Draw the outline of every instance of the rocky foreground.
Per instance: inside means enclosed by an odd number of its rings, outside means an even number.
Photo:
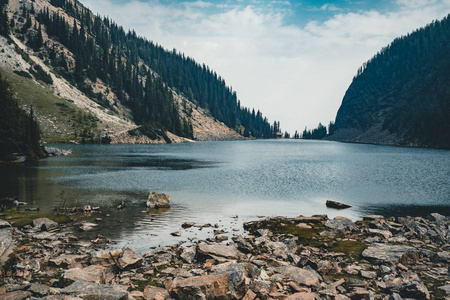
[[[62,225],[45,218],[33,220],[33,224],[25,226],[19,230],[5,221],[0,222],[0,250],[2,269],[0,299],[223,299],[396,299],[450,299],[450,278],[449,274],[450,252],[450,218],[436,213],[424,218],[403,217],[386,219],[381,216],[367,216],[361,221],[356,222],[340,217],[330,220],[325,215],[293,218],[275,217],[247,223],[243,226],[250,232],[247,236],[235,235],[230,242],[220,232],[213,238],[190,245],[179,244],[158,249],[142,256],[129,248],[111,250],[108,246],[109,241],[102,237],[89,241],[80,240],[72,233],[73,225]],[[187,223],[181,227],[187,228],[195,224]]]

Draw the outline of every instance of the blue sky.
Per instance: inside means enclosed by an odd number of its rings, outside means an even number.
[[[127,29],[133,29],[139,34],[169,49],[175,48],[201,63],[206,64],[224,78],[228,85],[233,87],[244,106],[259,108],[271,121],[280,120],[282,129],[291,132],[317,126],[318,122],[325,124],[334,119],[343,97],[358,67],[397,37],[408,33],[450,13],[450,0],[363,0],[321,1],[305,0],[216,0],[188,1],[160,0],[80,0],[97,14],[108,16]]]

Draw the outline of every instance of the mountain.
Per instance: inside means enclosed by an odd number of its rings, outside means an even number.
[[[42,132],[41,137],[45,142],[101,142],[128,143],[165,143],[191,140],[220,140],[241,139],[245,137],[269,138],[274,136],[274,129],[260,112],[242,106],[235,92],[225,84],[225,80],[208,67],[200,64],[176,50],[169,51],[153,42],[139,36],[133,31],[126,31],[112,20],[95,15],[77,0],[0,0],[2,11],[0,17],[0,50],[0,71],[8,82],[20,106],[28,112],[32,106]]]
[[[442,20],[434,22],[405,36],[396,39],[361,67],[358,71],[346,93],[337,114],[330,139],[342,141],[381,144],[404,145],[450,149],[450,14]]]

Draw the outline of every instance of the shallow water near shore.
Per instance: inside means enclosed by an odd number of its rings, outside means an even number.
[[[57,145],[61,148],[74,150],[72,156],[50,158],[29,164],[0,166],[0,197],[17,196],[31,207],[39,207],[41,211],[48,212],[54,207],[63,204],[68,207],[88,205],[101,207],[103,214],[91,216],[103,218],[101,229],[86,234],[90,237],[102,234],[114,239],[117,247],[128,245],[143,253],[153,247],[170,244],[190,238],[212,237],[213,228],[201,228],[181,229],[181,224],[189,220],[200,225],[210,223],[230,233],[242,232],[242,222],[257,219],[261,216],[285,216],[292,217],[300,215],[327,214],[331,217],[342,215],[356,220],[365,214],[404,215],[424,216],[433,211],[450,216],[450,152],[441,150],[350,144],[322,141],[284,140],[259,140],[253,141],[192,143],[168,145]],[[151,190],[171,195],[172,208],[167,210],[144,213],[147,194]],[[325,203],[328,199],[352,205],[351,209],[335,210],[326,208]],[[123,200],[128,206],[119,212],[115,207]],[[178,230],[182,237],[174,237],[169,234]]]

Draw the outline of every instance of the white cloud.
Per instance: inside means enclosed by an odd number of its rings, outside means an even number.
[[[444,17],[450,10],[450,0],[397,0],[397,9],[391,12],[365,11],[344,13],[339,11],[325,22],[311,22],[303,27],[285,24],[286,11],[270,6],[264,6],[254,0],[251,5],[227,1],[219,4],[201,1],[195,2],[178,2],[168,6],[154,0],[150,2],[133,1],[125,4],[114,3],[109,0],[81,0],[84,4],[100,14],[106,14],[126,28],[134,28],[137,33],[146,37],[169,49],[175,48],[201,63],[207,64],[226,80],[227,84],[233,87],[241,101],[246,106],[258,108],[271,120],[280,120],[283,129],[293,132],[308,127],[316,126],[318,122],[327,123],[335,117],[343,96],[358,67],[398,36],[403,35],[434,20]],[[323,8],[330,10],[332,5]]]

